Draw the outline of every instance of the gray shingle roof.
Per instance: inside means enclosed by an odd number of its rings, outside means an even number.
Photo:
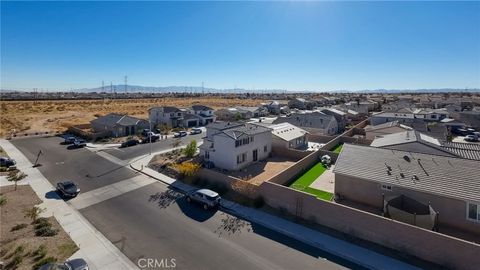
[[[241,126],[233,127],[229,129],[223,130],[223,133],[230,137],[234,139],[236,139],[242,136],[243,135],[253,135],[271,131],[271,129],[264,126],[247,123]]]
[[[289,123],[280,123],[282,124],[271,125],[268,127],[272,129],[272,135],[276,136],[281,139],[286,141],[290,141],[297,138],[301,137],[308,133],[308,132]]]
[[[192,105],[192,109],[195,111],[202,111],[209,110],[213,110],[212,108],[207,106],[201,105]]]
[[[320,112],[313,112],[309,113],[295,113],[288,117],[278,117],[273,123],[275,124],[288,122],[289,123],[299,127],[324,129],[327,128],[331,121],[336,121],[334,116],[324,114]]]
[[[399,186],[410,189],[452,198],[480,202],[480,161],[423,154],[364,146],[357,145],[345,144],[337,160],[334,171],[335,174],[341,174],[361,179],[390,184],[394,186]],[[387,172],[387,166],[391,168],[390,176]],[[414,176],[418,176],[418,181]]]
[[[116,126],[114,125],[131,126],[136,125],[141,121],[147,121],[145,120],[133,117],[127,115],[123,115],[114,113],[111,113],[104,116],[98,117],[98,118],[91,121],[92,123],[96,123],[107,126]]]

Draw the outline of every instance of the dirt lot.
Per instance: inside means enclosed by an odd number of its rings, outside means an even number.
[[[1,193],[6,199],[6,203],[0,207],[1,216],[0,220],[1,224],[0,233],[0,261],[3,261],[7,267],[4,269],[26,269],[31,270],[33,265],[48,257],[53,257],[59,261],[63,261],[72,255],[78,248],[53,217],[47,218],[52,226],[51,228],[59,232],[54,236],[35,236],[35,230],[31,219],[25,216],[24,209],[32,208],[35,205],[41,203],[41,201],[29,185],[22,185],[15,191],[13,186],[1,187]],[[16,258],[21,261],[17,266],[12,266],[10,263]],[[23,224],[20,229],[12,230],[13,226]],[[39,251],[40,245],[44,245],[44,251]]]
[[[274,157],[253,164],[242,170],[234,172],[230,172],[231,176],[233,176],[244,180],[252,184],[259,185],[263,182],[269,179],[277,174],[282,171],[293,165],[297,161],[282,157]]]
[[[32,101],[0,101],[0,136],[4,136],[12,132],[12,128],[19,132],[33,132],[56,131],[62,131],[72,124],[76,124],[87,123],[98,115],[103,115],[114,112],[121,113],[125,113],[137,117],[146,118],[148,108],[155,106],[171,106],[184,107],[199,104],[209,106],[215,109],[232,106],[257,106],[263,100],[235,99],[224,99],[216,97],[204,97],[202,98],[166,98],[148,99],[100,100],[70,100]]]

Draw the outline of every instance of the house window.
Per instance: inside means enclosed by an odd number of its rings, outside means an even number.
[[[246,153],[241,153],[243,154],[237,155],[237,164],[241,164],[241,163],[245,162],[246,158]]]
[[[264,148],[264,152],[267,152],[268,150],[267,145],[265,145]]]
[[[392,186],[384,184],[383,183],[381,187],[383,190],[392,191]]]
[[[209,151],[205,151],[205,156],[204,154],[205,159],[209,159]]]
[[[467,206],[467,218],[471,220],[478,221],[480,221],[480,204],[470,203],[468,203]]]
[[[250,141],[253,142],[254,142],[254,137],[250,137]]]

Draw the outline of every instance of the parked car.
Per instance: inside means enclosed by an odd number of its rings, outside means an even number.
[[[188,194],[186,198],[187,202],[192,202],[200,204],[205,210],[218,206],[220,202],[220,198],[219,194],[214,191],[207,189],[200,189],[192,192]]]
[[[16,165],[16,161],[13,159],[11,159],[7,157],[0,157],[0,167],[8,167],[6,168],[12,167]]]
[[[86,146],[86,141],[84,140],[75,140],[73,143],[74,147],[77,148],[81,148]]]
[[[160,137],[159,135],[152,132],[148,132],[144,135],[144,139],[142,139],[142,143],[149,143],[151,139],[151,142],[153,142],[157,141]]]
[[[478,141],[478,137],[475,135],[467,135],[464,139],[465,141],[470,142],[474,142]]]
[[[89,270],[88,265],[85,260],[81,259],[75,259],[67,261],[63,264],[49,263],[41,266],[38,270]]]
[[[195,128],[191,129],[190,133],[191,135],[200,134],[202,133],[202,129],[198,128]]]
[[[65,145],[66,144],[70,144],[74,143],[77,139],[75,137],[71,136],[68,137],[67,136],[64,140]]]
[[[80,190],[74,182],[67,180],[62,182],[57,183],[57,192],[61,193],[59,194],[65,197],[75,197],[79,194]]]
[[[132,140],[128,140],[122,143],[121,146],[122,147],[129,147],[134,146],[140,143],[139,142],[139,141],[135,139],[130,139]]]
[[[176,138],[187,136],[187,132],[185,131],[178,131],[180,132],[175,132],[174,135],[175,139]]]

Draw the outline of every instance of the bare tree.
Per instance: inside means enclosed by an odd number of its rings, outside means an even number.
[[[9,181],[13,181],[14,183],[15,188],[13,189],[17,190],[17,182],[27,177],[28,176],[24,173],[18,170],[13,170],[8,173],[7,180]]]

